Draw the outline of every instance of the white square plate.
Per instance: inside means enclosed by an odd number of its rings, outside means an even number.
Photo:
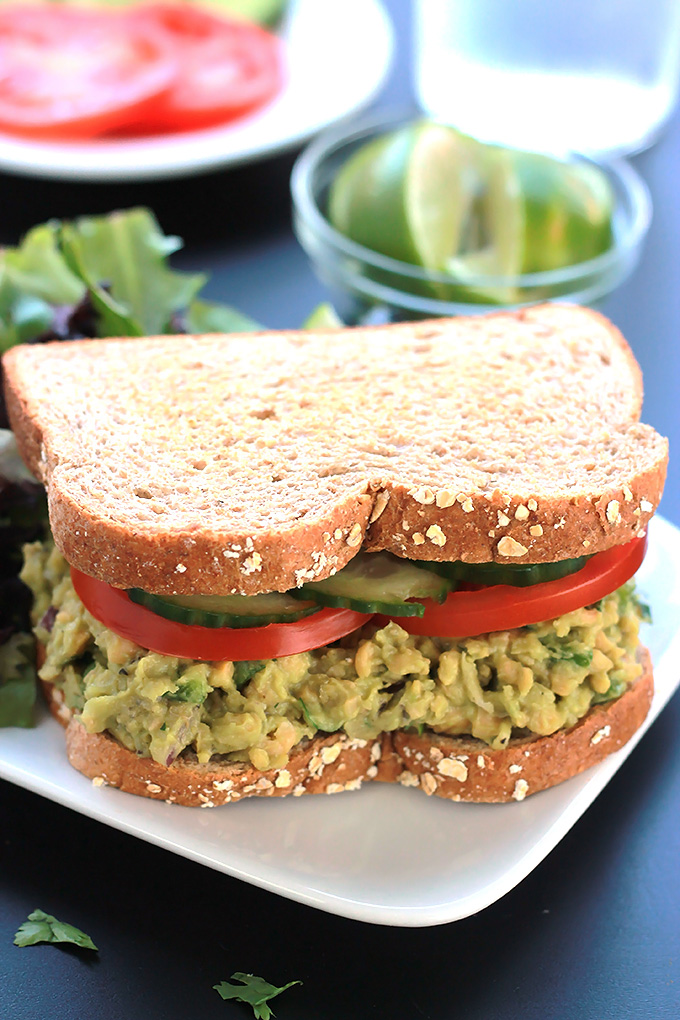
[[[416,790],[371,783],[360,792],[340,796],[254,800],[213,810],[198,810],[134,797],[110,788],[97,788],[67,764],[62,728],[44,712],[35,730],[7,729],[0,731],[0,776],[91,817],[208,866],[309,905],[358,920],[395,925],[424,926],[457,920],[485,908],[513,888],[555,847],[609,781],[677,688],[680,676],[680,530],[659,517],[651,523],[648,555],[637,577],[642,596],[651,606],[654,624],[644,628],[643,638],[654,659],[656,691],[649,718],[627,746],[584,774],[520,803],[501,805],[457,804],[424,796]]]

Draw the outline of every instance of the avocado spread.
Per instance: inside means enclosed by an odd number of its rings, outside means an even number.
[[[498,750],[514,736],[546,735],[574,725],[594,704],[619,697],[642,672],[637,660],[638,628],[643,611],[630,582],[598,603],[541,624],[464,639],[447,639],[411,636],[394,621],[381,628],[371,624],[330,646],[273,660],[252,662],[199,662],[153,653],[115,634],[89,615],[75,593],[66,561],[51,543],[27,544],[22,578],[34,593],[33,630],[47,653],[39,676],[57,685],[90,732],[108,731],[126,747],[168,765],[185,750],[192,750],[203,764],[215,754],[250,763],[260,770],[285,767],[291,749],[303,738],[343,729],[351,739],[373,739],[382,732],[406,728],[475,736]]]

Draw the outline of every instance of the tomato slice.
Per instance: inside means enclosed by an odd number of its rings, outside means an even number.
[[[71,576],[76,593],[87,610],[104,625],[119,635],[155,652],[184,658],[210,661],[266,659],[289,655],[322,647],[357,629],[371,619],[371,614],[362,614],[348,609],[323,609],[311,616],[292,623],[272,624],[262,627],[232,629],[180,624],[158,616],[150,610],[131,601],[124,590],[115,588],[72,567]]]
[[[640,538],[595,555],[576,573],[554,581],[540,583],[524,588],[497,585],[470,590],[459,590],[451,593],[442,605],[426,599],[424,617],[401,617],[396,620],[402,628],[412,634],[442,637],[460,638],[525,626],[550,620],[593,603],[614,591],[632,577],[643,561],[646,549],[646,538]],[[389,618],[375,617],[373,621],[383,623]]]
[[[171,86],[175,73],[175,55],[164,34],[154,29],[152,24],[134,20],[120,13],[58,4],[28,5],[1,4],[0,9],[0,129],[37,138],[82,139],[143,120],[149,110]]]
[[[280,42],[276,36],[254,24],[245,21],[215,16],[188,3],[156,3],[141,6],[130,15],[132,20],[164,33],[169,44],[174,47],[178,66],[173,88],[149,111],[144,126],[145,130],[164,131],[177,131],[200,128],[235,119],[265,104],[280,90],[283,78]]]

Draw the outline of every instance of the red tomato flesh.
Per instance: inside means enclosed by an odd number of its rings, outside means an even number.
[[[83,139],[123,126],[144,121],[150,110],[170,88],[175,76],[175,55],[165,36],[150,25],[115,12],[51,4],[39,5],[4,5],[0,6],[0,129],[36,138]]]
[[[453,638],[462,638],[544,622],[592,604],[614,591],[632,577],[643,561],[646,549],[646,538],[639,538],[592,556],[581,570],[558,580],[540,583],[524,588],[499,585],[452,592],[443,604],[423,599],[426,608],[423,617],[399,617],[395,621],[410,634]],[[374,621],[384,625],[390,618],[375,616]]]
[[[211,628],[176,623],[159,616],[146,607],[133,603],[125,592],[71,568],[71,575],[75,590],[86,609],[109,629],[143,647],[161,654],[206,661],[268,659],[320,648],[358,629],[370,620],[382,627],[390,621],[389,617],[360,613],[346,609],[323,609],[311,616],[295,622],[251,628]],[[640,538],[592,557],[582,569],[567,577],[522,588],[508,586],[468,587],[451,593],[443,605],[425,599],[424,617],[399,617],[395,621],[409,633],[416,635],[461,638],[525,626],[553,619],[591,604],[611,593],[632,577],[643,561],[646,549],[646,538]]]
[[[172,89],[148,112],[143,128],[155,131],[178,131],[205,127],[237,118],[265,104],[281,89],[282,77],[281,45],[276,36],[249,22],[216,16],[187,3],[159,3],[143,5],[130,14],[132,20],[163,34],[176,55],[177,71]]]
[[[133,603],[125,592],[72,568],[71,575],[76,593],[89,613],[116,634],[157,653],[191,659],[207,661],[269,659],[322,647],[356,630],[371,619],[371,614],[363,614],[346,609],[326,609],[295,622],[250,628],[213,628],[182,624],[160,617],[147,608]]]

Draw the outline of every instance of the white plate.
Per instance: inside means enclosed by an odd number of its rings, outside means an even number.
[[[393,28],[380,0],[295,0],[283,34],[286,41],[287,82],[281,95],[265,108],[230,125],[194,132],[126,140],[96,140],[80,144],[32,142],[0,133],[0,169],[23,174],[62,179],[98,181],[122,181],[169,177],[249,162],[295,148],[323,128],[367,105],[377,94],[389,70],[393,48]]]
[[[639,588],[651,606],[655,624],[643,634],[655,662],[656,693],[647,721],[627,746],[583,775],[519,803],[504,805],[458,804],[424,796],[421,791],[375,784],[348,795],[246,802],[212,810],[196,810],[138,798],[110,788],[97,788],[67,764],[62,727],[45,715],[35,730],[0,730],[0,776],[80,812],[184,856],[290,898],[350,918],[393,925],[424,926],[456,920],[483,909],[513,888],[554,848],[608,782],[678,686],[680,651],[680,531],[661,518],[651,525],[649,553],[638,575]]]

